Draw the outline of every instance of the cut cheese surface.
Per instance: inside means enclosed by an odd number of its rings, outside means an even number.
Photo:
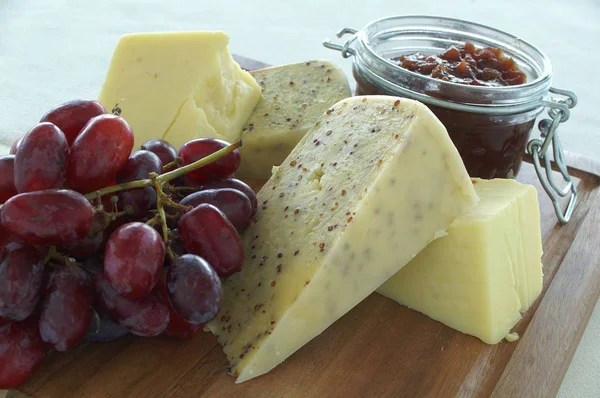
[[[236,175],[243,178],[268,179],[271,174],[272,167],[280,165],[300,140],[326,110],[335,103],[351,95],[348,80],[342,70],[331,62],[323,61],[312,61],[268,68],[250,72],[260,85],[262,92],[262,98],[243,128],[243,146],[240,150],[242,160]]]
[[[513,180],[500,179],[488,180],[473,179],[474,185],[481,201],[471,211],[454,221],[447,231],[447,235],[431,243],[414,259],[382,286],[378,292],[449,326],[457,330],[477,337],[489,344],[497,343],[509,334],[510,330],[521,318],[521,313],[527,310],[541,292],[542,281],[540,213],[536,189]]]
[[[329,109],[299,143],[258,193],[259,211],[242,237],[246,259],[241,271],[224,281],[224,295],[220,313],[208,326],[221,343],[230,363],[230,372],[241,382],[268,372],[320,333],[375,290],[435,238],[443,233],[453,220],[473,207],[478,198],[457,151],[443,126],[425,106],[415,101],[382,96],[368,96],[342,100]]]
[[[122,115],[132,127],[135,137],[135,148],[150,138],[164,138],[178,148],[187,141],[203,137],[213,137],[232,142],[240,138],[243,125],[260,99],[260,88],[250,74],[242,70],[232,58],[227,47],[229,39],[224,32],[192,32],[147,33],[125,35],[120,39],[113,55],[107,75],[98,100],[108,109],[112,109],[117,102],[122,110]]]

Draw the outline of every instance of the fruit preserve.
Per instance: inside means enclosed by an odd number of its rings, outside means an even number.
[[[342,46],[325,43],[327,47],[341,50],[344,57],[353,56],[353,74],[357,83],[356,95],[393,95],[415,99],[427,105],[446,127],[471,176],[483,178],[513,178],[518,173],[530,134],[536,118],[544,108],[551,82],[551,68],[549,60],[540,50],[516,37],[489,27],[455,19],[419,16],[398,16],[374,21],[361,30],[345,29],[341,33],[353,33],[352,37]]]
[[[521,84],[525,83],[526,76],[511,58],[506,57],[501,49],[492,47],[476,48],[473,43],[467,43],[463,45],[451,45],[441,54],[427,55],[421,52],[398,56],[390,60],[405,69],[435,78],[440,80],[469,85],[496,87]]]

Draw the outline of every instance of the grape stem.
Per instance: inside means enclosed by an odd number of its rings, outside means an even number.
[[[47,255],[44,259],[44,264],[51,265],[55,265],[52,260],[58,261],[58,265],[76,266],[80,266],[81,264],[73,258],[67,256],[59,252],[58,251],[55,246],[51,246],[48,251]]]
[[[155,186],[155,181],[160,188],[165,182],[171,181],[199,168],[207,165],[232,152],[236,149],[242,146],[242,141],[240,140],[236,142],[188,165],[176,169],[158,176],[155,180],[151,179],[143,179],[119,184],[103,188],[85,195],[88,200],[93,200],[108,194],[118,192],[123,190],[148,187]]]

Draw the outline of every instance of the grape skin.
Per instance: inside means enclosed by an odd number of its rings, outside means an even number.
[[[63,187],[66,170],[66,165],[69,149],[65,136],[59,128],[50,123],[40,123],[31,129],[24,137],[16,154],[14,168],[14,183],[19,193],[51,189],[58,189]]]
[[[88,274],[81,268],[74,266],[63,266],[54,269],[50,272],[43,299],[39,324],[40,334],[43,340],[58,351],[65,351],[76,347],[82,340],[85,335],[92,316],[92,301],[91,280]]]
[[[93,219],[93,208],[84,196],[76,192],[68,190],[46,190],[19,194],[13,197],[4,204],[0,213],[2,226],[9,232],[29,243],[35,245],[50,246],[54,245],[61,246],[85,238],[91,231]]]
[[[37,305],[43,284],[44,272],[43,256],[37,249],[29,245],[14,242],[6,245],[0,252],[0,317],[12,320],[20,321],[25,319],[31,315]]]
[[[165,248],[164,242],[157,231],[144,223],[132,222],[119,227],[109,238],[106,245],[104,255],[104,275],[114,289],[122,296],[133,299],[147,296],[157,283],[160,276],[160,270],[164,264]]]

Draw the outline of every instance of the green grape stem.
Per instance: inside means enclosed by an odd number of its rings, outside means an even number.
[[[240,140],[234,143],[190,164],[158,176],[154,179],[145,179],[123,183],[103,188],[85,195],[86,198],[91,201],[108,194],[130,189],[149,187],[155,186],[155,180],[159,187],[165,183],[171,181],[199,168],[207,165],[232,152],[236,149],[242,146],[242,141]]]

